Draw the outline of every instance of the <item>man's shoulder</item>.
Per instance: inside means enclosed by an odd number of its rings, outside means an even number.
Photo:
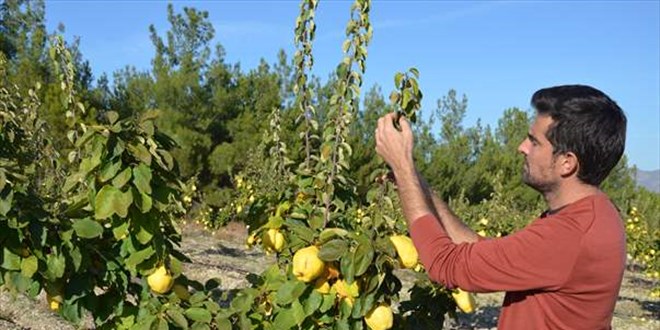
[[[548,220],[573,226],[583,232],[587,232],[595,223],[603,223],[620,220],[620,215],[618,209],[605,193],[600,193],[591,195],[577,201],[567,206],[558,212],[546,218]]]

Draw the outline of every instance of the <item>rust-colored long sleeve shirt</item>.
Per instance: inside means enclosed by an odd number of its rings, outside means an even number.
[[[473,243],[454,244],[436,218],[429,214],[414,221],[411,228],[411,236],[431,279],[450,287],[458,287],[471,292],[507,291],[497,329],[611,329],[611,320],[623,276],[626,259],[626,241],[624,227],[617,210],[605,194],[600,193],[579,200],[546,217],[537,219],[521,231],[502,238],[483,240]]]

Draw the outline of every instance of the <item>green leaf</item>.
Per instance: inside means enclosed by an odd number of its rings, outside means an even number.
[[[136,158],[147,165],[151,165],[151,161],[152,157],[147,148],[142,144],[136,144],[134,145],[132,144],[127,147],[130,153]]]
[[[126,261],[127,266],[133,269],[139,264],[151,257],[155,252],[153,248],[153,247],[150,246],[142,250],[132,253],[128,259]]]
[[[278,305],[284,305],[288,304],[297,299],[304,292],[306,288],[306,283],[295,280],[292,280],[285,283],[278,289],[275,301]]]
[[[150,330],[153,323],[156,319],[156,315],[148,315],[143,319],[138,323],[138,324],[131,328],[131,330]]]
[[[342,256],[340,263],[341,275],[342,273],[345,279],[348,283],[352,283],[354,279],[355,272],[354,264],[355,266],[354,259],[354,254],[353,252],[349,252]]]
[[[132,193],[129,191],[123,193],[118,189],[111,185],[104,185],[95,197],[95,219],[105,219],[116,213],[123,218],[127,216],[129,208],[133,201]]]
[[[398,71],[395,75],[394,81],[395,83],[395,88],[399,88],[401,86],[401,82],[404,76],[403,73],[399,72]]]
[[[295,302],[294,300],[291,306],[291,310],[293,311],[293,315],[296,322],[296,324],[301,324],[304,320],[306,317],[304,309],[300,302],[296,300]]]
[[[154,221],[152,221],[146,220],[149,222],[140,224],[138,234],[137,232],[136,237],[141,244],[147,244],[153,237],[154,236],[152,232],[155,228],[150,228],[148,227],[153,227],[155,226],[149,224]]]
[[[374,305],[375,301],[376,294],[375,292],[373,293],[359,298],[358,301],[360,301],[360,309],[354,308],[352,317],[353,316],[354,318],[358,318],[362,317],[372,309]]]
[[[208,323],[211,321],[212,317],[211,313],[206,310],[207,309],[195,307],[191,307],[185,311],[185,315],[192,320],[198,322]]]
[[[30,279],[25,277],[19,272],[6,272],[3,279],[5,282],[5,286],[15,291],[21,292],[25,292],[31,288],[35,282]]]
[[[122,198],[119,196],[123,193],[118,189],[113,186],[105,185],[97,194],[95,198],[95,219],[105,219],[113,215],[118,207],[115,202]]]
[[[304,304],[305,316],[308,316],[313,314],[321,305],[323,301],[323,295],[321,294],[316,290],[311,290],[311,292],[307,298],[308,299],[304,300]]]
[[[324,243],[335,237],[339,236],[340,237],[345,237],[348,233],[348,231],[344,229],[340,228],[326,228],[320,233],[319,238],[320,243]]]
[[[38,269],[38,259],[33,255],[28,257],[21,260],[21,266],[20,264],[21,274],[27,278],[31,278]]]
[[[128,232],[129,223],[126,219],[123,223],[116,227],[112,229],[113,233],[113,237],[114,236],[116,240],[120,240],[124,238],[128,235],[129,230]]]
[[[281,216],[277,215],[273,215],[268,218],[268,223],[267,221],[266,227],[272,229],[278,229],[283,226],[284,220]]]
[[[81,146],[85,144],[98,132],[94,131],[96,130],[88,129],[81,137],[76,140],[76,147],[80,148]]]
[[[49,254],[47,257],[47,267],[46,276],[49,280],[54,281],[62,277],[65,271],[66,261],[64,257],[60,254]]]
[[[96,221],[92,220],[88,218],[77,220],[73,222],[72,226],[74,230],[79,237],[90,239],[100,236],[103,232],[103,227]]]
[[[143,193],[139,193],[138,205],[142,213],[146,213],[150,211],[153,207],[153,203],[152,198],[148,195]]]
[[[20,256],[15,254],[5,247],[4,249],[3,247],[3,257],[2,268],[9,270],[20,270],[21,268],[21,260]]]
[[[411,92],[408,90],[404,90],[403,93],[403,97],[401,103],[401,108],[406,109],[411,99]]]
[[[84,176],[80,173],[76,173],[67,177],[62,187],[62,191],[66,193],[67,192],[68,192],[76,186],[76,185],[80,183],[81,179]]]
[[[348,243],[341,239],[333,239],[322,245],[318,255],[320,259],[321,259],[327,262],[332,261],[338,260],[340,258],[345,254],[348,249]]]
[[[343,299],[340,303],[339,309],[340,313],[339,312],[341,320],[346,320],[351,314],[353,306],[349,303],[347,299]],[[339,321],[338,324],[336,325],[339,325]]]
[[[194,322],[196,323],[193,323],[190,329],[193,330],[211,330],[211,329],[208,324],[203,323],[199,322]],[[244,330],[248,330],[250,328],[248,328]]]
[[[156,329],[159,330],[169,330],[169,326],[168,321],[159,317],[157,321],[158,323],[156,324],[158,324]]]
[[[152,121],[145,121],[140,123],[140,128],[149,136],[153,136],[154,132],[154,125]]]
[[[6,184],[6,180],[5,171],[4,169],[0,168],[0,193],[3,190]]]
[[[112,185],[120,190],[131,178],[132,171],[131,168],[125,168],[123,171],[112,180]]]
[[[207,299],[206,293],[202,291],[198,291],[191,296],[189,300],[191,304],[196,305],[199,303],[200,303]]]
[[[105,182],[113,178],[114,178],[117,173],[121,168],[123,164],[120,159],[119,161],[112,163],[109,162],[104,165],[100,171],[99,176],[100,183],[101,182]]]
[[[418,79],[419,77],[419,72],[417,68],[412,67],[409,69],[409,73],[410,71],[415,77],[416,78]]]
[[[220,330],[232,330],[232,325],[228,318],[224,317],[225,318],[216,318],[215,320],[217,329]]]
[[[326,295],[322,295],[323,301],[319,309],[320,313],[324,313],[331,309],[334,305],[335,301],[335,295],[327,294]]]
[[[368,240],[364,239],[359,244],[356,249],[355,254],[354,262],[355,276],[359,276],[365,273],[368,268],[371,264],[374,257],[374,252],[373,248]]]
[[[252,302],[254,297],[252,295],[248,294],[242,294],[237,296],[233,299],[232,300],[230,305],[232,309],[233,310],[241,312],[247,312],[250,310]]]
[[[109,111],[105,114],[108,121],[110,125],[112,125],[118,120],[119,116],[117,112],[113,111]]]
[[[179,310],[175,309],[168,309],[166,312],[167,316],[179,327],[186,329],[188,328],[188,323],[186,319],[182,313]]]
[[[397,104],[400,99],[400,93],[396,91],[392,91],[389,98],[392,105],[393,103],[393,105]]]
[[[172,157],[170,153],[165,150],[160,150],[160,149],[156,151],[160,156],[164,163],[160,166],[165,165],[164,168],[165,169],[169,171],[173,170],[174,164],[174,158]]]
[[[133,182],[136,187],[140,192],[144,194],[151,195],[152,191],[150,184],[152,177],[151,169],[143,163],[142,163],[137,166],[133,168]]]
[[[288,309],[281,309],[279,313],[276,316],[272,328],[280,330],[278,329],[284,330],[293,328],[294,326],[298,324],[296,315],[296,311],[292,308]]]
[[[75,218],[84,216],[85,212],[84,208],[90,203],[86,195],[81,195],[73,198],[71,203],[64,212],[66,216]]]
[[[304,225],[301,225],[299,221],[287,218],[286,220],[287,228],[296,234],[298,238],[307,243],[311,243],[314,239],[315,233],[312,229]]]
[[[0,215],[5,216],[6,216],[11,209],[12,204],[13,200],[13,190],[10,190],[6,198],[4,199],[0,198]]]
[[[347,319],[340,319],[335,322],[334,330],[350,330],[350,327]],[[343,308],[346,304],[347,305],[346,301],[342,301],[341,307]]]
[[[74,246],[74,248],[70,251],[69,255],[72,262],[74,266],[74,270],[77,271],[79,270],[82,262],[82,255],[78,246]]]
[[[81,161],[80,166],[80,172],[84,175],[88,174],[90,172],[95,169],[99,164],[100,166],[101,161],[100,157],[101,157],[100,153],[96,153],[98,154],[93,154],[91,157],[85,158]]]

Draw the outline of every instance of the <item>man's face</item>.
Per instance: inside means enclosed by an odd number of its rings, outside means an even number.
[[[537,115],[532,125],[529,130],[527,137],[518,147],[518,151],[525,156],[522,179],[525,183],[540,192],[545,192],[553,190],[559,184],[561,176],[556,169],[555,162],[556,158],[553,155],[553,146],[546,137],[546,133],[553,122],[551,116]]]

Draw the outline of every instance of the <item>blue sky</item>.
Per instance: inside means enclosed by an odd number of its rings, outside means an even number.
[[[392,90],[394,73],[415,66],[421,71],[420,85],[424,93],[423,113],[430,114],[436,107],[436,101],[451,89],[467,96],[469,102],[465,126],[472,126],[479,117],[484,124],[496,125],[504,110],[511,107],[530,109],[529,100],[534,91],[543,87],[576,83],[592,85],[610,95],[624,110],[628,117],[627,154],[631,163],[644,170],[660,169],[660,1],[394,1],[374,0],[372,6],[371,21],[375,29],[368,56],[364,90],[378,83],[386,96]],[[91,62],[95,78],[103,72],[110,74],[128,64],[147,71],[155,51],[149,39],[148,26],[154,24],[161,37],[168,28],[165,1],[46,1],[46,14],[49,31],[53,31],[60,22],[66,26],[66,38],[80,37],[83,56]],[[299,11],[298,1],[173,1],[177,11],[186,6],[208,11],[216,33],[215,42],[224,45],[227,63],[240,62],[243,70],[254,68],[262,57],[274,64],[279,48],[293,54],[293,27]],[[342,57],[341,47],[351,2],[321,0],[317,12],[317,35],[314,46],[315,74],[325,79]]]

